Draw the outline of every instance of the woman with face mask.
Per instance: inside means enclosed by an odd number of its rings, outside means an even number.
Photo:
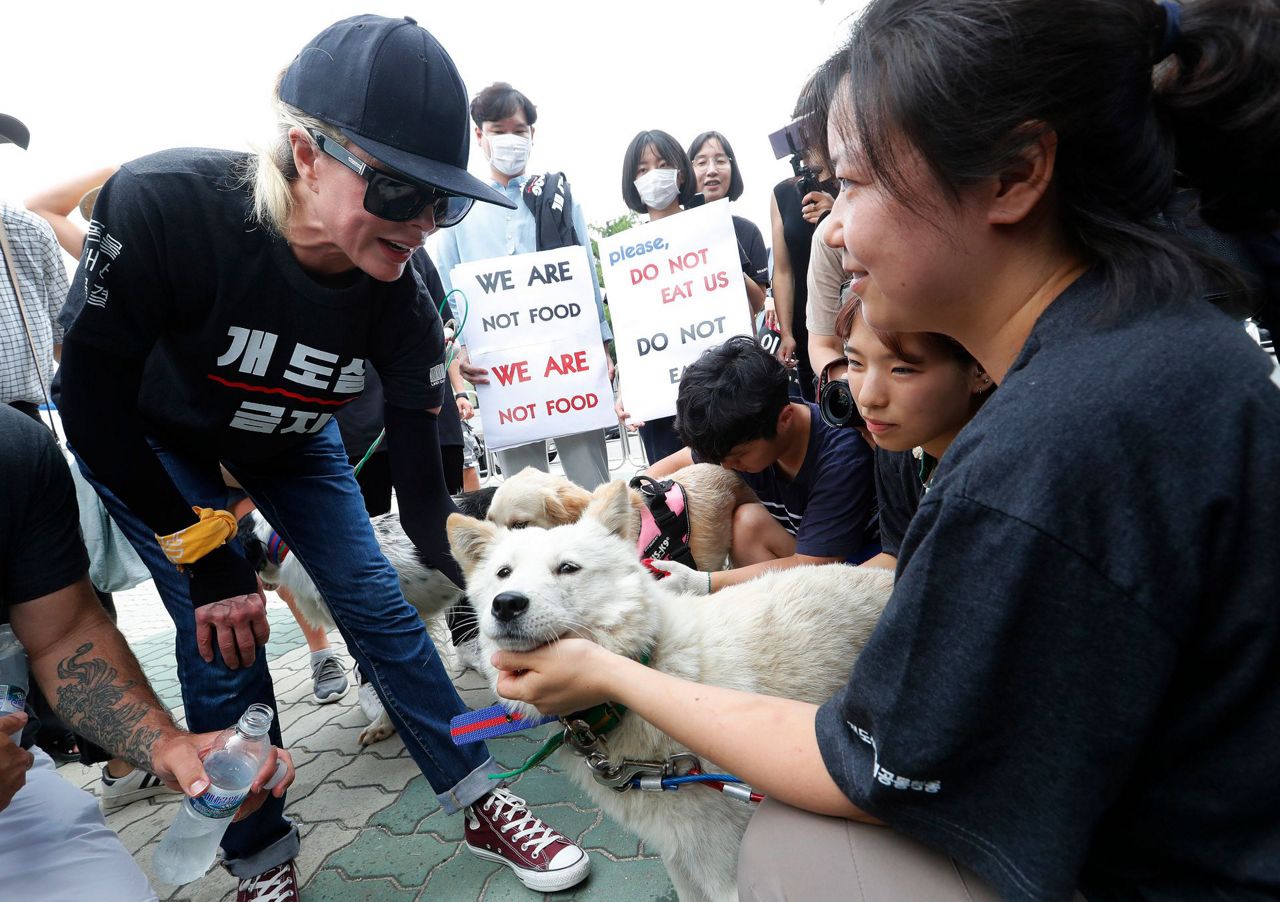
[[[687,153],[697,181],[697,191],[702,194],[705,204],[726,198],[735,202],[745,190],[731,144],[720,132],[708,131],[697,136],[689,146]],[[738,244],[748,299],[753,320],[764,308],[767,290],[769,286],[768,252],[759,228],[749,220],[734,214],[732,221]]]
[[[688,156],[673,136],[661,130],[640,131],[632,140],[625,153],[622,174],[622,194],[627,206],[636,213],[647,214],[651,222],[679,213],[695,194],[696,180]],[[630,421],[619,389],[615,406],[619,418],[632,431],[638,430],[649,462],[656,462],[681,449],[683,445],[674,429],[674,415],[645,422]]]

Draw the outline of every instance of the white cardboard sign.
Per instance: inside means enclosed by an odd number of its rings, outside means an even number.
[[[646,420],[674,415],[680,375],[705,350],[738,335],[753,335],[738,247],[727,200],[721,200],[600,239],[599,246],[623,388],[624,407],[635,419]]]
[[[554,250],[461,263],[450,272],[451,284],[465,294],[467,312],[462,337],[474,365],[489,369],[489,384],[476,387],[487,446],[495,450],[617,424],[601,336],[588,255],[581,245]]]

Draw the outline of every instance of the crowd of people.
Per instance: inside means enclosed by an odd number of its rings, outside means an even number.
[[[730,569],[707,572],[660,560],[670,590],[705,595],[777,569],[856,564],[895,570],[893,597],[841,693],[819,706],[678,680],[578,637],[495,658],[501,695],[558,715],[618,702],[764,793],[738,860],[741,898],[1274,898],[1280,894],[1280,828],[1269,806],[1280,785],[1270,751],[1279,746],[1280,560],[1269,550],[1280,515],[1280,369],[1239,324],[1243,309],[1271,327],[1280,302],[1280,6],[1273,0],[1092,0],[871,0],[843,45],[798,93],[795,174],[772,188],[770,243],[746,217],[731,216],[751,320],[777,341],[735,335],[683,370],[673,416],[636,421],[625,402],[646,387],[609,363],[620,427],[638,431],[652,479],[700,461],[735,471],[755,495],[732,512]],[[592,244],[567,173],[530,169],[538,109],[507,81],[469,95],[447,51],[414,20],[359,15],[327,27],[284,70],[275,88],[276,133],[258,152],[166,149],[0,207],[5,277],[0,280],[0,616],[25,648],[36,683],[84,762],[102,763],[102,800],[122,805],[164,791],[204,794],[203,751],[253,703],[274,707],[264,587],[234,538],[238,516],[254,506],[313,578],[357,666],[361,703],[372,720],[387,713],[447,814],[464,813],[463,843],[540,893],[569,889],[588,877],[591,857],[501,783],[484,744],[454,745],[448,722],[467,710],[369,523],[395,497],[403,528],[425,563],[466,589],[444,531],[457,494],[477,487],[473,391],[490,373],[472,362],[450,271],[471,261]],[[0,716],[0,877],[39,869],[52,897],[155,898],[145,876],[104,822],[94,798],[60,779],[25,713]],[[187,730],[173,723],[112,621],[109,587],[91,582],[74,480],[85,481],[150,576],[173,623]],[[648,128],[623,150],[620,202],[651,223],[746,192],[729,137],[709,129],[688,144]],[[272,753],[221,845],[240,900],[298,899],[299,830],[285,813],[293,766],[275,724]],[[605,429],[553,437],[564,475],[589,491],[611,479]],[[323,630],[308,630],[317,703],[342,698],[349,681]],[[502,474],[551,467],[544,440],[495,453]],[[464,602],[449,613],[459,659],[475,663],[475,615]],[[612,362],[608,297],[592,270],[600,342]],[[0,115],[4,142],[27,146],[23,123]],[[466,171],[472,146],[488,164],[487,180]],[[67,452],[40,413],[57,407]],[[79,261],[69,281],[58,244]]]

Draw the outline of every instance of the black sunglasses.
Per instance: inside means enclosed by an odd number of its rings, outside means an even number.
[[[363,205],[366,211],[375,216],[390,221],[401,222],[416,218],[429,203],[432,207],[436,228],[446,228],[455,225],[465,217],[474,203],[474,199],[448,194],[435,187],[414,183],[375,168],[354,155],[335,140],[318,131],[313,131],[311,135],[319,149],[365,179],[368,184],[364,196]]]
[[[846,363],[844,358],[836,358],[826,364],[819,375],[817,382],[817,390],[820,415],[826,424],[835,428],[860,427],[864,425],[863,419],[859,413],[848,382],[843,379],[833,379],[830,375],[831,368]]]

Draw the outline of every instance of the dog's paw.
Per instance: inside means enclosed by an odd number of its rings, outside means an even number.
[[[384,740],[395,734],[395,729],[385,711],[381,716],[362,731],[357,739],[362,748]]]

